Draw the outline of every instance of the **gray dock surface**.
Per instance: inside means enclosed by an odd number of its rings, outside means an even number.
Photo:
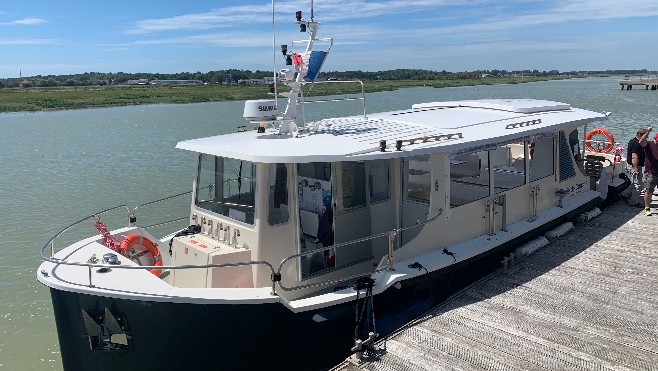
[[[519,262],[507,272],[498,272],[460,292],[423,317],[377,344],[387,349],[381,355],[357,366],[347,361],[334,369],[343,370],[658,370],[658,213],[647,217],[642,210],[620,202],[605,210],[603,214],[586,223],[577,225],[575,229]]]

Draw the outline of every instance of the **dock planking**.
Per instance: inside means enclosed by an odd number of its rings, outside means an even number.
[[[347,361],[334,369],[339,370],[615,370],[658,370],[658,237],[658,213],[647,217],[643,211],[620,202],[607,208],[599,217],[579,225],[571,232],[553,241],[545,247],[515,264],[510,270],[497,272],[461,291],[422,317],[377,344],[384,351],[358,366]]]

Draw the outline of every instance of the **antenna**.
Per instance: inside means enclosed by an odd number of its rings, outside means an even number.
[[[311,0],[311,6],[310,21],[313,22],[314,18],[314,11],[313,0]]]
[[[273,45],[272,43],[273,49],[273,69],[274,101],[275,107],[277,107],[277,113],[278,111],[278,99],[277,84],[276,51],[276,46],[275,23],[275,9],[274,0],[272,0],[272,31]]]

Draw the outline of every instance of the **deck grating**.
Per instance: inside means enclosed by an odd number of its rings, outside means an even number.
[[[602,215],[587,223],[578,225],[572,232],[552,242],[541,250],[521,261],[508,272],[499,271],[460,292],[418,320],[387,338],[383,354],[358,366],[346,361],[334,369],[341,370],[658,370],[658,237],[658,215],[646,216],[640,208],[633,208],[618,202],[604,211]]]

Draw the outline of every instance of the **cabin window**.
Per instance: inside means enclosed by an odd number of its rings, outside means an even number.
[[[323,214],[324,210],[330,209],[332,201],[331,182],[331,163],[301,163],[297,164],[297,189],[299,209],[316,214],[318,218]]]
[[[493,169],[494,189],[494,193],[498,194],[525,184],[525,148],[523,143],[511,143],[499,147],[489,152],[491,166]]]
[[[255,168],[254,164],[248,161],[205,155],[201,155],[199,165],[195,203],[197,207],[249,224],[254,224],[254,212]]]
[[[343,210],[361,207],[364,207],[366,203],[366,187],[365,162],[360,161],[358,162],[341,162],[342,206]]]
[[[476,152],[457,156],[450,158],[450,206],[455,207],[488,197],[490,195],[489,184],[489,158],[488,149]]]
[[[569,134],[568,140],[570,149],[572,150],[572,154],[577,163],[580,163],[581,159],[581,153],[578,129],[573,129]]]
[[[428,155],[412,156],[408,161],[407,184],[407,196],[409,200],[427,204],[431,203],[430,202],[431,178],[431,169],[430,156]]]
[[[389,164],[389,160],[376,160],[368,162],[370,195],[370,202],[373,203],[389,199],[390,195],[390,185]]]
[[[315,163],[299,163],[297,167],[298,176],[308,178],[320,180],[325,181],[330,181],[331,177],[331,168],[330,163],[324,162],[319,162]]]
[[[286,165],[278,163],[269,165],[269,198],[268,223],[271,225],[281,224],[287,222],[289,218],[288,189],[288,175]]]
[[[554,160],[555,156],[554,149],[554,138],[550,137],[545,137],[530,141],[529,146],[530,161],[529,166],[529,179],[531,182],[550,176],[554,174]],[[569,150],[569,160],[571,163],[571,155]]]

